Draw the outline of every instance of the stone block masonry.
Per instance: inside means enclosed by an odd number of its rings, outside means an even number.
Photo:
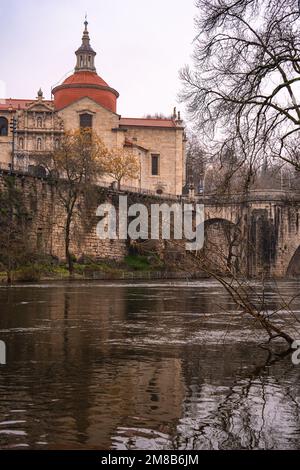
[[[205,205],[205,242],[204,249],[212,259],[218,260],[218,250],[222,249],[222,257],[228,265],[228,261],[239,272],[250,277],[257,277],[263,274],[270,277],[281,278],[288,276],[300,276],[300,194],[289,194],[277,191],[265,193],[251,192],[247,195],[232,196],[223,200],[207,197],[197,201]],[[65,260],[65,249],[64,232],[66,213],[59,198],[57,188],[51,180],[38,178],[19,173],[14,175],[15,185],[22,193],[25,205],[30,215],[29,232],[27,236],[32,251],[53,256],[61,260]],[[107,188],[98,187],[96,196],[88,200],[83,198],[78,201],[72,229],[71,251],[77,259],[84,256],[97,260],[109,260],[122,261],[129,251],[130,240],[100,240],[97,236],[96,230],[99,219],[96,215],[97,207],[103,203],[112,203],[118,212],[119,194]],[[184,240],[180,249],[176,249],[175,243],[158,240],[150,250],[155,251],[165,262],[169,257],[175,260],[174,266],[186,267],[189,258],[185,256]],[[174,204],[178,199],[134,193],[128,193],[128,205],[142,203],[149,209],[151,204]],[[4,188],[4,179],[10,173],[3,171],[0,175],[0,190]]]
[[[23,196],[24,203],[30,215],[29,232],[27,235],[30,249],[34,252],[50,255],[61,260],[65,260],[65,243],[64,232],[66,212],[57,193],[57,187],[49,181],[45,179],[41,179],[25,175],[15,175],[15,187],[20,190]],[[115,240],[100,240],[97,236],[96,231],[96,227],[98,220],[96,216],[96,210],[99,204],[105,200],[108,202],[110,198],[109,194],[99,190],[97,197],[90,206],[82,199],[78,202],[72,226],[71,251],[77,259],[84,255],[96,260],[106,259],[119,261],[123,260],[127,253],[127,246],[125,241]],[[4,178],[8,176],[7,172],[0,175],[0,189],[4,189]]]

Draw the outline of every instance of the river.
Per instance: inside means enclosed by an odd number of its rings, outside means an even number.
[[[214,280],[142,283],[100,282],[47,283],[0,287],[0,340],[5,341],[7,349],[7,364],[0,366],[0,448],[5,449],[278,449],[300,449],[300,366],[293,365],[290,355],[280,359],[259,346],[267,337],[251,319],[239,313],[229,297]],[[281,295],[287,298],[299,293],[299,283],[293,281],[278,284]],[[266,299],[272,309],[278,306],[278,291],[271,285],[267,288]],[[294,311],[299,314],[300,300],[295,300]]]

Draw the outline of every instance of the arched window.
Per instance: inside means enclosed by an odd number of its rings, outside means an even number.
[[[83,57],[81,54],[80,59],[80,66],[83,66]]]
[[[38,151],[42,150],[42,140],[41,138],[37,138],[36,146]]]
[[[38,128],[42,128],[43,122],[41,117],[38,117],[37,120],[37,126]]]
[[[19,139],[19,145],[18,143],[19,149],[24,149],[24,139],[25,138],[21,137]]]
[[[56,138],[54,144],[55,149],[59,149],[60,145],[60,139],[58,138]]]
[[[80,115],[80,127],[83,128],[92,128],[93,122],[92,124],[93,118],[92,120],[93,116],[91,114],[85,113]]]
[[[0,117],[0,136],[7,136],[8,134],[8,120],[4,117]]]

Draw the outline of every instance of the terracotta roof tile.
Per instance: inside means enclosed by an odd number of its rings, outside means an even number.
[[[79,84],[83,85],[84,84],[91,84],[103,86],[108,87],[108,84],[99,76],[98,76],[96,72],[89,72],[79,71],[81,72],[76,72],[65,80],[62,85],[73,84],[71,85]]]
[[[13,109],[11,110],[25,109],[31,104],[36,101],[37,103],[37,100],[31,99],[8,99],[0,101],[0,110],[6,110]],[[52,104],[53,102],[54,101],[44,100],[43,101],[44,104]]]

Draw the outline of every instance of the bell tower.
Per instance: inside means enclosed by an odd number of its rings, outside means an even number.
[[[95,64],[95,60],[96,52],[92,48],[90,44],[90,40],[89,33],[87,28],[88,24],[87,17],[84,22],[85,28],[83,34],[82,40],[82,44],[79,49],[75,52],[77,59],[77,63],[75,68],[75,72],[87,71],[90,72],[96,72]]]

